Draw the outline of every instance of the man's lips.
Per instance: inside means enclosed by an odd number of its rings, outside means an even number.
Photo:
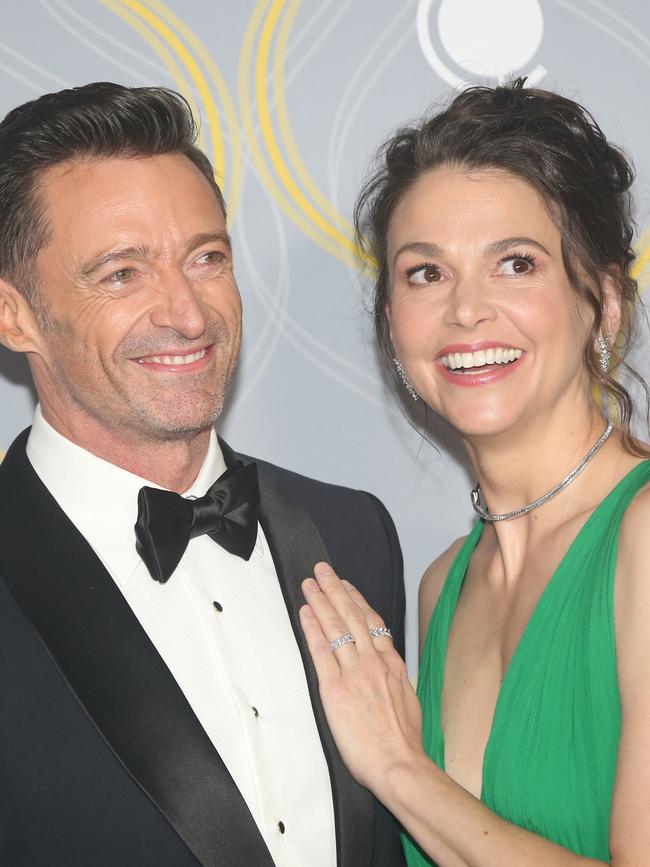
[[[131,359],[140,365],[150,369],[172,371],[188,371],[195,370],[203,366],[205,362],[213,353],[213,345],[198,349],[186,350],[173,350],[157,354],[138,357]]]

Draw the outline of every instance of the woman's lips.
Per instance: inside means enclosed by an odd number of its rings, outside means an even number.
[[[516,347],[495,344],[490,346],[483,346],[479,348],[461,347],[447,347],[438,357],[439,368],[445,379],[458,385],[471,386],[486,384],[497,381],[508,375],[520,366],[524,351]]]

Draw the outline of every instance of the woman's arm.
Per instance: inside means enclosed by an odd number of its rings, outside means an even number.
[[[501,819],[439,769],[426,757],[421,745],[421,718],[419,706],[402,661],[387,638],[371,638],[367,630],[370,625],[381,626],[381,620],[352,586],[342,581],[323,563],[315,569],[316,580],[308,579],[303,586],[308,605],[301,610],[301,619],[320,682],[320,690],[329,723],[343,758],[353,775],[382,801],[439,867],[542,867],[568,867],[606,863],[584,858]],[[649,828],[650,820],[649,786],[635,784],[632,761],[617,774],[612,841],[615,867],[647,867],[650,850]],[[628,721],[624,702],[624,739],[646,744],[636,748],[637,760],[649,764],[650,716],[641,711],[640,721]],[[634,796],[640,799],[631,819],[618,829],[618,804],[627,805]],[[355,636],[356,644],[347,644],[332,652],[328,642],[348,631]],[[650,663],[646,671],[644,693],[650,700]],[[650,605],[645,612],[646,634],[650,617]]]
[[[650,531],[650,490],[646,488],[635,499],[625,513],[620,529],[615,594],[615,616],[618,677],[622,708],[622,732],[617,761],[616,781],[613,798],[610,843],[613,864],[631,865],[650,864]]]

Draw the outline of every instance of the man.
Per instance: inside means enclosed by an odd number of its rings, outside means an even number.
[[[164,89],[95,84],[43,97],[12,111],[0,125],[0,339],[10,349],[27,354],[40,402],[32,428],[17,438],[0,468],[0,861],[18,867],[245,865],[300,867],[391,867],[402,862],[395,825],[344,769],[324,720],[315,677],[298,623],[300,582],[319,560],[329,560],[362,589],[402,645],[403,592],[400,551],[391,520],[379,502],[365,494],[316,482],[234,453],[212,430],[238,357],[241,313],[223,204],[207,158],[196,148],[192,118],[182,98]]]

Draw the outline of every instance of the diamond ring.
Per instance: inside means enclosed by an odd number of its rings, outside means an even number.
[[[385,626],[378,627],[374,626],[368,627],[368,631],[372,638],[383,637],[392,638],[392,634],[389,628]]]
[[[340,647],[345,645],[349,643],[355,643],[355,639],[349,632],[338,637],[330,642],[330,648],[332,652],[333,652]]]

